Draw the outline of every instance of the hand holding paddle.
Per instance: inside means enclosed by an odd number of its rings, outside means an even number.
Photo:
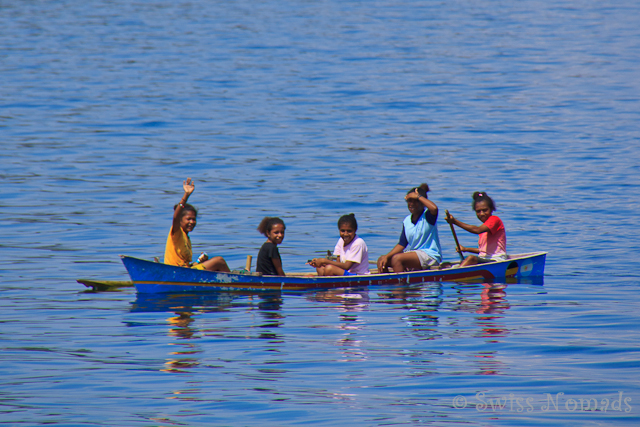
[[[445,210],[445,218],[448,223],[449,223],[456,245],[457,253],[458,251],[461,261],[464,261],[464,257],[462,253],[461,247],[457,238],[457,237],[453,224],[454,219],[450,214],[448,210]]]

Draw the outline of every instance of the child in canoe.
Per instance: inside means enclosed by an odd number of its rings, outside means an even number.
[[[426,197],[430,187],[426,184],[411,189],[404,198],[407,202],[407,207],[410,213],[402,223],[402,231],[399,242],[389,253],[378,258],[378,273],[389,273],[389,266],[397,273],[404,271],[419,270],[428,270],[442,262],[442,251],[436,223],[438,216],[438,206]]]
[[[164,259],[164,263],[171,265],[195,268],[200,270],[219,271],[229,272],[230,271],[224,259],[220,255],[209,260],[205,254],[202,261],[198,263],[192,263],[192,247],[189,233],[195,228],[197,220],[197,210],[191,205],[187,203],[189,197],[195,189],[194,183],[189,177],[183,184],[184,194],[179,204],[174,206],[173,222],[167,239]]]
[[[285,276],[282,266],[282,261],[278,250],[277,245],[281,244],[284,238],[286,228],[284,223],[280,218],[274,217],[264,217],[256,230],[267,237],[267,241],[262,246],[257,257],[256,271],[265,275],[270,275]]]
[[[318,276],[336,276],[363,275],[370,274],[369,267],[368,249],[363,239],[356,235],[357,227],[357,222],[353,213],[342,216],[338,221],[338,226],[340,237],[334,249],[334,255],[338,257],[338,261],[334,261],[324,258],[315,258],[308,263],[316,268]]]
[[[452,216],[446,218],[447,222],[455,225],[471,233],[478,234],[478,248],[471,248],[460,246],[461,252],[468,252],[478,254],[469,256],[463,260],[460,266],[475,265],[475,264],[506,260],[507,259],[506,246],[506,233],[503,223],[500,218],[492,214],[496,209],[494,201],[488,196],[486,192],[474,192],[473,197],[472,208],[475,212],[478,218],[483,224],[479,226],[470,225],[462,222],[456,219]]]
[[[429,186],[425,182],[418,187],[415,187],[408,191],[405,197],[410,214],[404,219],[402,232],[398,244],[387,254],[380,257],[377,262],[379,273],[389,273],[388,266],[392,267],[394,272],[399,272],[417,270],[427,270],[434,266],[439,265],[442,260],[441,249],[436,222],[438,214],[438,207],[434,202],[428,199]]]

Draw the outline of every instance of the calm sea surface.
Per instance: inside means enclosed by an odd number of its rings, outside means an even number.
[[[329,425],[634,426],[640,424],[640,232],[640,4],[636,1],[306,1],[0,0],[0,389],[0,425],[175,426]],[[150,259],[162,255],[172,213],[187,176],[196,180],[191,202],[201,210],[193,237],[194,251],[224,256],[232,268],[240,268],[265,240],[255,229],[263,215],[282,216],[288,231],[281,249],[285,271],[311,271],[303,262],[335,246],[338,216],[355,212],[373,260],[395,246],[407,211],[403,196],[410,187],[427,181],[442,213],[438,223],[446,259],[455,261],[454,243],[442,214],[445,208],[465,222],[479,223],[470,208],[471,193],[482,189],[494,197],[507,230],[510,253],[548,251],[545,285],[426,283],[419,285],[280,294],[253,292],[150,296],[133,291],[89,293],[76,278],[128,280],[119,253]],[[460,231],[462,245],[474,246],[476,236]]]

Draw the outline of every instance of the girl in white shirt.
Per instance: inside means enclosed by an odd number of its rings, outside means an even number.
[[[312,266],[315,267],[319,276],[341,276],[370,274],[369,267],[368,249],[363,239],[356,235],[357,227],[357,222],[353,213],[340,217],[338,224],[340,238],[335,246],[334,255],[338,257],[338,261],[334,261],[324,258],[315,258],[308,263]]]

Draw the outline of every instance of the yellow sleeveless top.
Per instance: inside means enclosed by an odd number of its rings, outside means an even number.
[[[191,242],[189,237],[182,228],[178,228],[178,232],[172,235],[171,230],[170,231],[167,239],[164,257],[164,263],[171,265],[188,267],[192,260],[192,249]]]

